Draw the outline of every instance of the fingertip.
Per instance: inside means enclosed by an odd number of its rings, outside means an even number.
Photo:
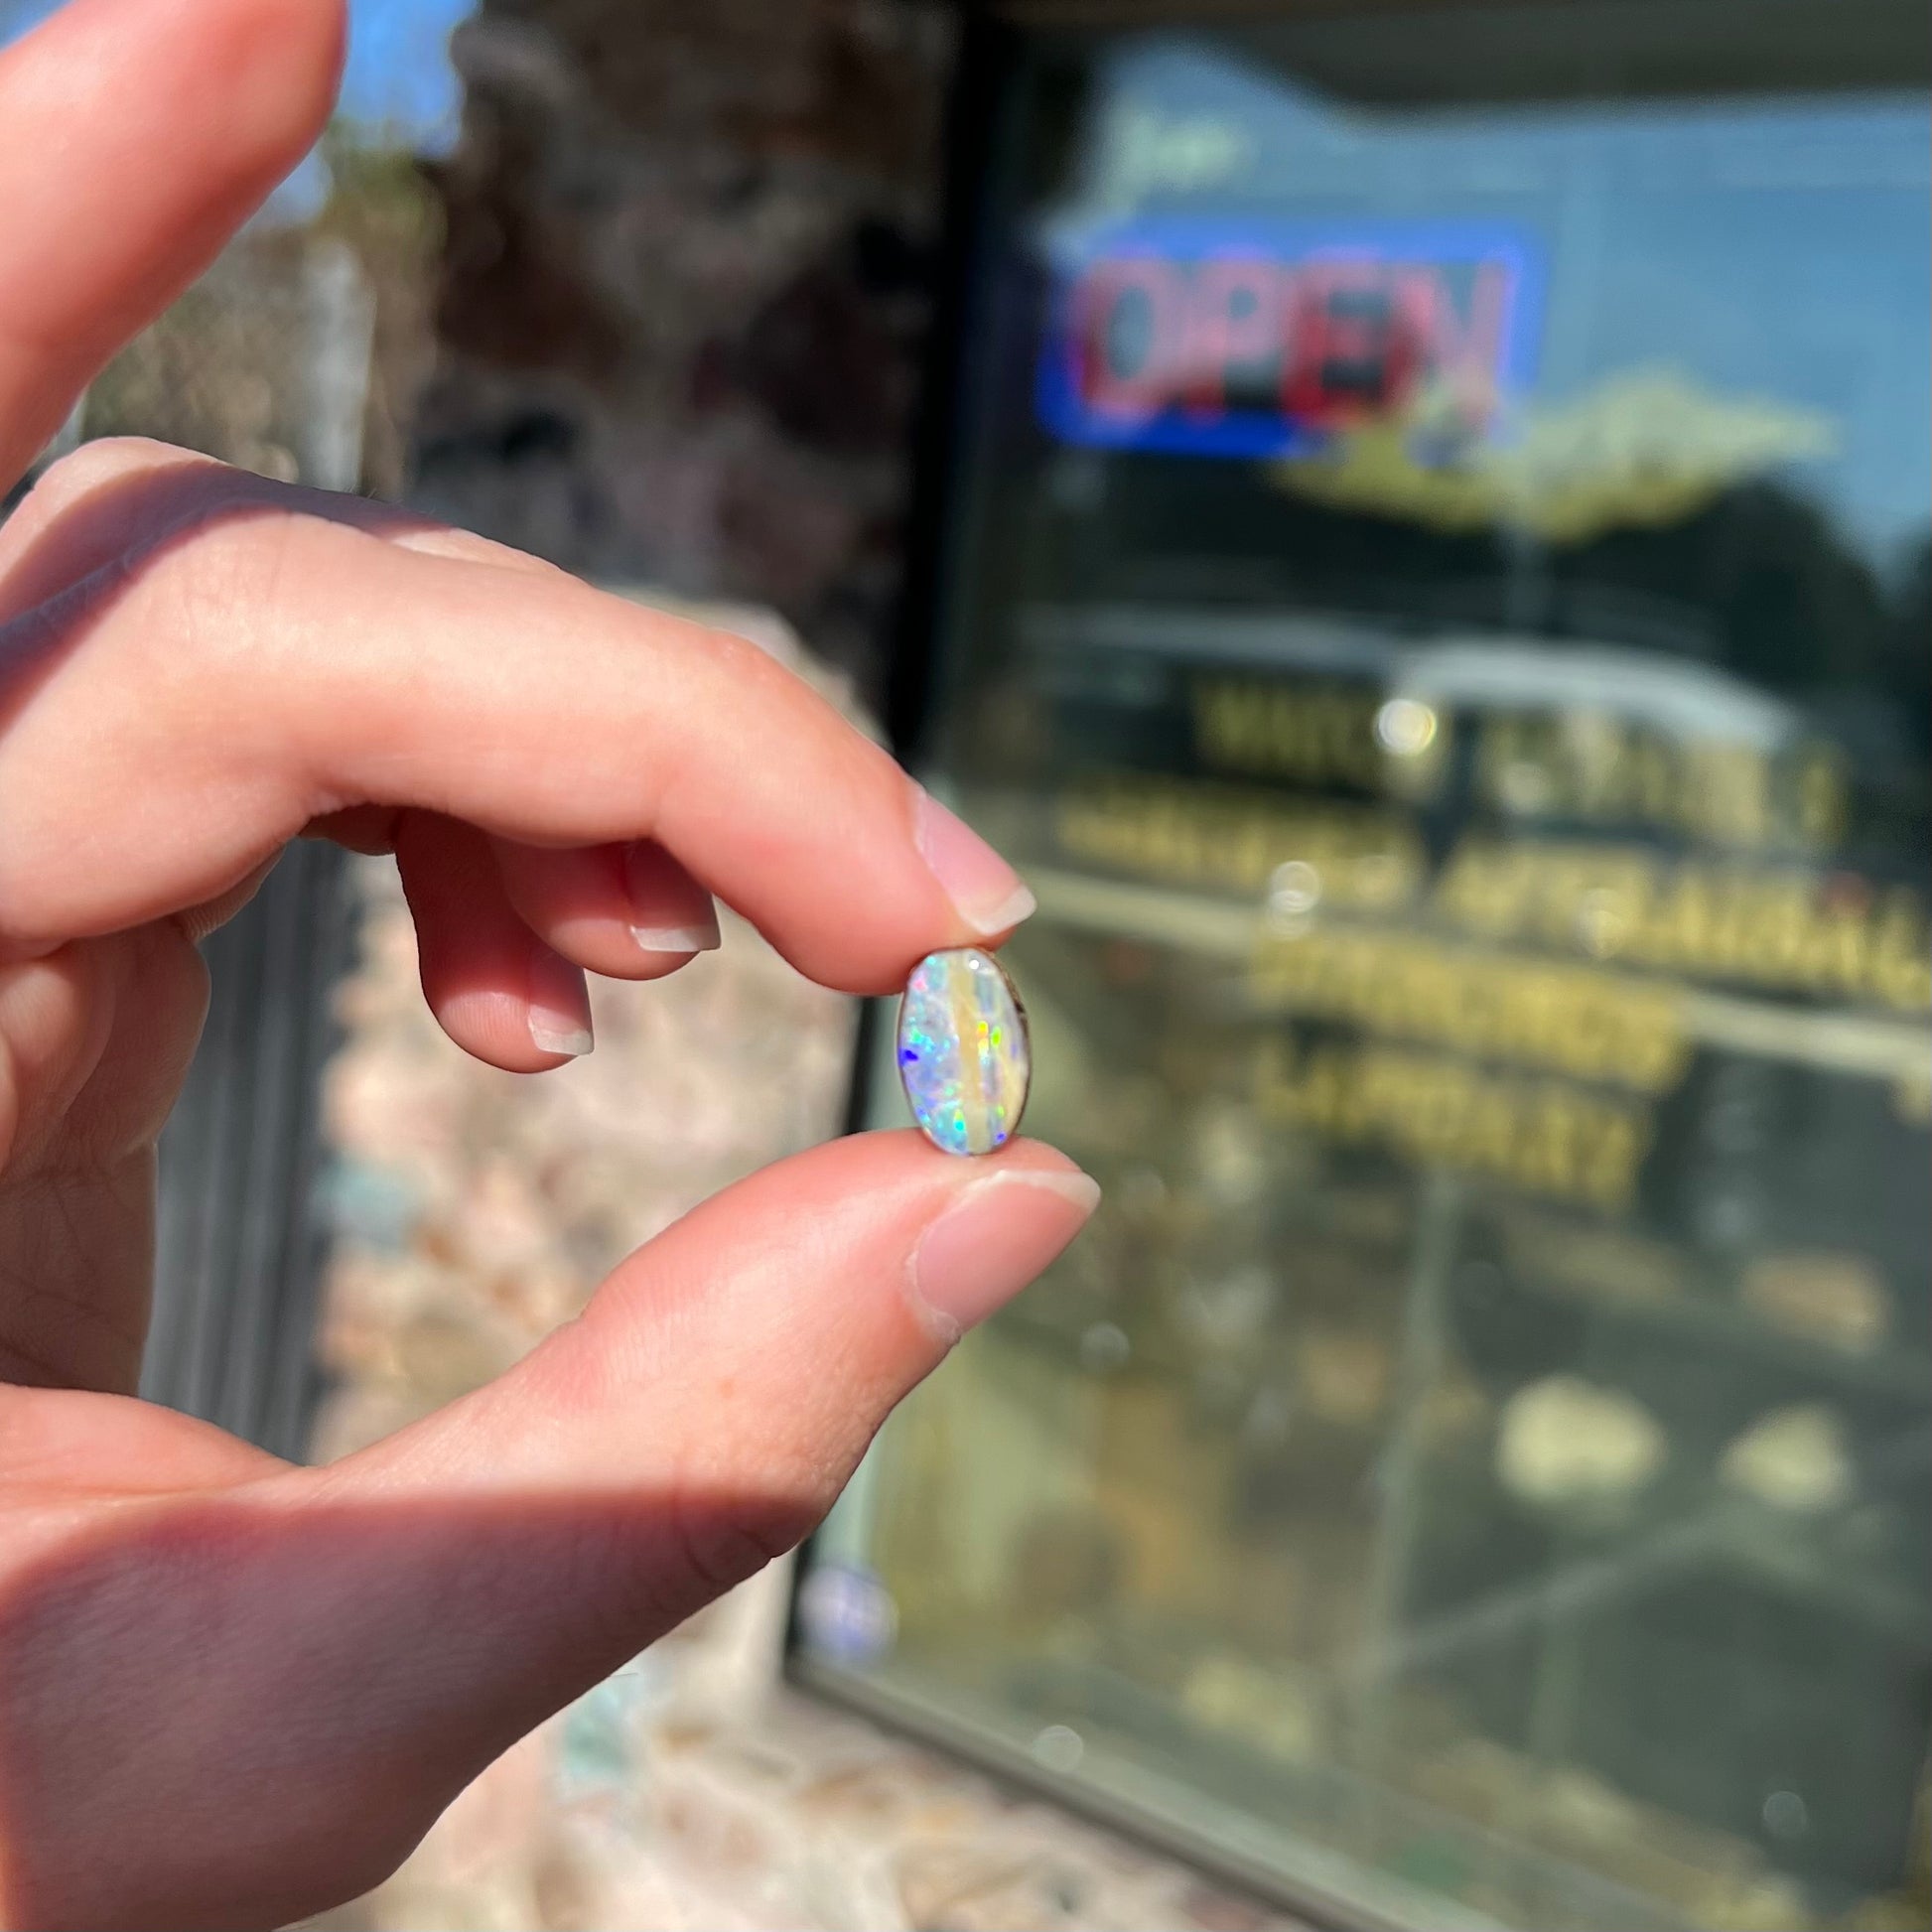
[[[997,1153],[986,1156],[963,1157],[946,1154],[939,1156],[944,1160],[991,1173],[1006,1172],[1076,1176],[1094,1186],[1097,1198],[1098,1185],[1071,1158],[1048,1142],[1022,1136],[1014,1140]]]
[[[526,925],[555,951],[581,967],[607,977],[636,982],[664,978],[721,943],[719,922],[712,897],[665,852],[650,842],[571,848],[538,848],[499,838],[492,843],[505,894]]]
[[[536,1052],[560,1061],[588,1054],[594,1046],[594,1031],[584,970],[540,942],[534,943],[529,959],[526,1030]]]
[[[429,999],[432,1015],[451,1041],[474,1058],[506,1072],[526,1074],[552,1070],[593,1050],[592,1029],[557,1016],[540,1014],[528,1000],[509,990],[472,988]]]
[[[642,953],[689,956],[719,948],[721,932],[714,898],[678,862],[655,841],[640,839],[622,848],[621,861],[630,937]]]
[[[1010,1302],[1052,1264],[1085,1226],[1100,1200],[1099,1184],[1054,1149],[1034,1143],[1037,1158],[974,1160],[975,1173],[955,1201],[927,1225],[907,1259],[906,1286],[915,1311],[936,1339],[948,1345]]]
[[[505,895],[484,834],[433,814],[411,813],[399,821],[396,844],[397,863],[417,930],[421,980],[426,1000],[443,1031],[463,1049],[488,1064],[513,1072],[546,1071],[592,1050],[593,1026],[583,969],[550,948],[523,922]]]
[[[1008,862],[955,814],[921,788],[915,787],[914,838],[920,854],[961,920],[981,939],[999,939],[1036,910],[1036,899]]]
[[[143,141],[175,125],[182,111],[201,113],[202,183],[223,199],[237,188],[250,195],[265,195],[322,134],[335,104],[346,56],[347,0],[68,0],[32,38],[34,52],[60,59],[53,79],[71,72],[68,60],[111,82],[138,72],[141,87],[114,129],[118,141]]]
[[[906,1167],[928,1179],[935,1177],[960,1190],[999,1174],[1079,1180],[1099,1195],[1098,1184],[1070,1157],[1046,1141],[1021,1135],[993,1154],[964,1156],[940,1150],[914,1128],[884,1128],[853,1135],[828,1147],[850,1150],[854,1159],[879,1161],[883,1177],[887,1163],[901,1173]]]
[[[346,0],[190,0],[194,24],[205,36],[204,94],[216,95],[251,118],[233,131],[254,138],[263,166],[293,165],[324,131],[339,93],[347,50]]]

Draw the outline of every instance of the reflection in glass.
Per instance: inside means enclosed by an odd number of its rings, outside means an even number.
[[[1927,116],[1895,9],[1588,7],[1028,40],[1009,72],[966,368],[963,450],[925,771],[1027,868],[1042,909],[1006,952],[1030,1005],[1035,1069],[1029,1129],[1069,1149],[1104,1184],[1102,1215],[1046,1283],[970,1341],[890,1430],[818,1545],[799,1619],[806,1671],[1341,1914],[1418,1927],[1902,1927],[1927,1921],[1926,1753],[1932,1707],[1932,1304],[1925,1185],[1932,1107],[1928,887]]]

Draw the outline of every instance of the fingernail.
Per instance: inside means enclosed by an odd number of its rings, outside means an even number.
[[[691,925],[667,926],[632,925],[630,932],[638,947],[647,952],[670,953],[697,953],[717,949],[722,941],[715,919],[707,929]]]
[[[1036,901],[1016,873],[998,853],[937,800],[920,789],[916,808],[915,839],[922,857],[961,918],[980,935],[991,937],[1009,930],[1035,910]]]
[[[541,1052],[572,1057],[585,1055],[593,1049],[594,1039],[582,970],[558,954],[546,950],[533,955],[528,990],[530,1005],[527,1024],[532,1041]]]
[[[1027,1287],[1069,1243],[1091,1215],[1101,1195],[1096,1181],[1078,1171],[1009,1170],[978,1181],[923,1232],[908,1261],[908,1284],[913,1304],[925,1324],[948,1345]]]
[[[720,932],[715,906],[706,894],[654,842],[642,841],[632,844],[624,854],[625,881],[636,918],[629,928],[635,944],[645,952],[691,954],[719,948]]]

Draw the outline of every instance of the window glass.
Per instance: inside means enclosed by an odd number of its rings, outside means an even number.
[[[1042,908],[1008,951],[1031,1011],[1037,1074],[1028,1126],[1085,1163],[1107,1190],[1096,1224],[1044,1283],[968,1342],[889,1430],[816,1547],[798,1603],[802,1670],[1266,1882],[1365,1921],[1423,1927],[1923,1926],[1932,1683],[1932,1274],[1926,1196],[1932,1093],[1928,944],[1928,131],[1920,22],[1887,8],[1626,6],[1029,38],[1006,75],[974,281],[922,771],[1027,869]],[[868,1087],[874,1119],[903,1119],[884,1057]]]

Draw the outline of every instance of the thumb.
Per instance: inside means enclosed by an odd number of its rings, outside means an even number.
[[[369,1657],[410,1673],[409,1634],[451,1619],[463,1630],[459,1664],[443,1651],[438,1673],[453,1745],[480,1763],[708,1600],[801,1539],[828,1509],[891,1408],[941,1360],[959,1334],[1029,1284],[1075,1236],[1099,1199],[1096,1183],[1050,1148],[1023,1141],[993,1160],[960,1161],[907,1132],[865,1135],[823,1146],[765,1171],[710,1199],[622,1264],[584,1312],[493,1385],[318,1476],[326,1515],[375,1513],[413,1526],[362,1600],[378,1628],[363,1643],[357,1680],[367,1683]]]
[[[0,1697],[15,1726],[0,1742],[0,1806],[19,1813],[0,1865],[0,1918],[9,1923],[209,1928],[288,1922],[375,1883],[393,1869],[456,1792],[516,1738],[816,1523],[893,1404],[940,1359],[959,1332],[1022,1288],[1071,1240],[1097,1199],[1095,1184],[1050,1149],[1021,1142],[991,1160],[959,1161],[897,1132],[835,1142],[763,1172],[698,1208],[619,1268],[582,1315],[493,1385],[343,1463],[144,1500],[0,1583]]]

